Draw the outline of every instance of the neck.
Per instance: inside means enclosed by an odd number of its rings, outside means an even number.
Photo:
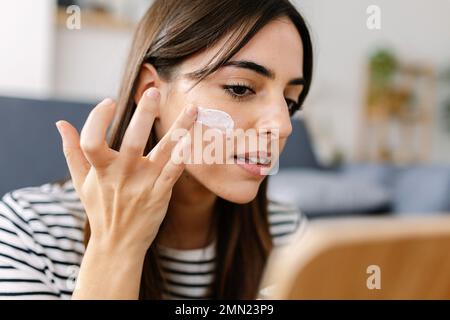
[[[214,213],[214,206],[217,196],[202,185],[195,179],[185,171],[175,185],[172,191],[172,195],[165,219],[159,230],[157,243],[164,246],[176,249],[195,249],[204,247],[210,243],[214,237],[214,230],[211,230]]]

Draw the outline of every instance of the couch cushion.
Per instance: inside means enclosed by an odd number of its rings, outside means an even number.
[[[349,178],[352,178],[382,185],[390,189],[394,187],[400,167],[395,165],[387,164],[354,163],[349,163],[341,166],[338,173],[345,175]]]
[[[268,195],[270,199],[293,203],[302,211],[309,216],[360,214],[375,212],[382,212],[389,211],[392,197],[390,192],[379,183],[367,180],[361,180],[354,176],[347,176],[337,173],[318,170],[304,169],[282,169],[276,175],[270,176],[268,186]]]
[[[393,210],[397,213],[409,213],[407,214],[417,213],[450,212],[450,166],[440,166],[418,166],[406,168],[398,172],[395,185]]]

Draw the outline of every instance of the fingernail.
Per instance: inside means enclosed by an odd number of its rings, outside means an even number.
[[[61,136],[62,136],[62,134],[61,121],[57,121],[55,124],[57,128],[57,129]]]
[[[114,101],[110,98],[106,98],[100,103],[105,104],[110,104]]]
[[[197,114],[197,107],[193,105],[191,105],[187,107],[186,112],[187,115],[193,117]]]
[[[159,94],[159,90],[153,87],[149,89],[145,92],[146,96],[150,97],[150,98],[154,99],[158,98]]]

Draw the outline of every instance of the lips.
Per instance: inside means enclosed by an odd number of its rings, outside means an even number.
[[[234,156],[234,160],[235,158],[237,164],[246,164],[255,165],[263,167],[270,167],[271,161],[271,154],[266,152],[259,151],[257,152],[248,152],[243,154],[235,155]]]

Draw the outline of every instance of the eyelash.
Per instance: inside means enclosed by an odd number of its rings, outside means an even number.
[[[235,83],[237,84],[228,85],[224,85],[223,88],[224,88],[226,93],[228,94],[233,98],[239,101],[241,101],[246,98],[246,96],[238,95],[232,92],[233,90],[231,89],[241,88],[246,89],[252,92],[253,93],[255,93],[254,89],[250,86],[240,83]]]
[[[244,100],[247,96],[248,95],[238,95],[232,92],[233,90],[237,88],[244,89],[251,91],[253,93],[255,93],[254,89],[250,86],[240,83],[235,83],[237,84],[225,85],[224,84],[223,88],[227,94],[238,101],[240,101]],[[301,110],[301,109],[297,102],[293,101],[292,99],[286,98],[285,97],[286,103],[287,103],[290,116],[292,116],[297,110]]]

